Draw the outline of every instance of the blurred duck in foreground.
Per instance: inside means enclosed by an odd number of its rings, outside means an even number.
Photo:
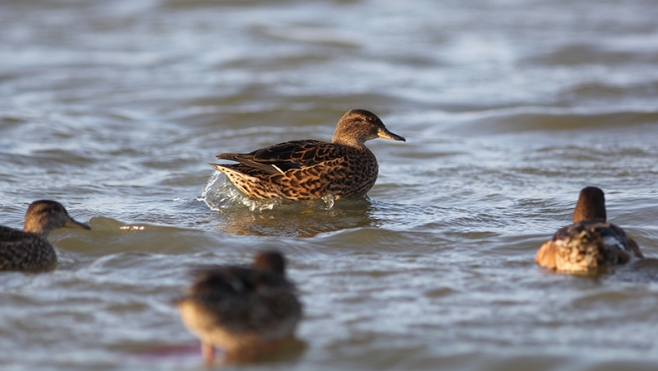
[[[294,332],[302,314],[302,306],[296,295],[294,284],[285,277],[285,262],[282,254],[275,251],[267,251],[256,254],[252,267],[238,266],[210,266],[193,271],[195,281],[183,297],[175,302],[179,310],[182,321],[186,327],[200,339],[202,355],[207,365],[214,361],[214,347],[224,350],[224,362],[250,361],[263,353],[270,353],[278,349],[288,341],[294,341]]]
[[[628,263],[632,258],[644,258],[637,243],[632,239],[619,227],[606,221],[606,213],[604,192],[596,187],[587,187],[581,190],[573,216],[573,224],[562,228],[555,233],[552,240],[543,244],[537,253],[536,260],[538,265],[564,272],[585,272],[602,267]]]
[[[320,199],[329,195],[337,199],[341,198],[363,196],[373,187],[378,176],[378,165],[376,157],[365,145],[366,141],[378,138],[401,141],[406,139],[389,131],[374,113],[361,109],[353,109],[344,114],[337,124],[331,143],[314,140],[296,140],[281,143],[247,153],[219,153],[216,158],[238,162],[238,164],[210,164],[217,170],[227,175],[229,179],[241,192],[250,197],[260,199],[282,198],[296,200]]]
[[[91,229],[88,225],[76,221],[69,216],[65,208],[58,202],[46,200],[39,200],[30,204],[26,212],[23,231],[0,225],[0,270],[33,270],[48,267],[56,261],[56,254],[54,249],[47,239],[48,234],[53,230],[64,227]]]

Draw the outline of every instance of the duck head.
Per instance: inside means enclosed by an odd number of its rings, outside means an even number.
[[[606,213],[604,192],[598,187],[589,186],[581,189],[579,196],[573,215],[573,222],[577,223],[581,221],[593,219],[599,219],[606,222],[607,217]]]
[[[346,145],[356,147],[362,147],[366,141],[378,138],[400,141],[407,141],[404,137],[400,136],[389,131],[378,116],[369,111],[361,109],[353,109],[344,114],[338,122],[332,141],[333,143]]]
[[[80,228],[89,230],[92,228],[86,224],[78,222],[70,217],[64,207],[59,203],[55,201],[45,200],[39,200],[30,204],[25,215],[24,230],[26,232],[36,233],[44,235],[48,235],[52,230],[65,227]]]

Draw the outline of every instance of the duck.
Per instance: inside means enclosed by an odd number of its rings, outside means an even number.
[[[572,218],[573,224],[560,229],[554,234],[553,238],[542,245],[536,255],[536,264],[554,270],[563,272],[584,273],[594,271],[600,268],[625,264],[634,259],[640,259],[644,257],[637,243],[625,233],[623,229],[607,221],[604,191],[597,187],[589,186],[581,190]]]
[[[304,200],[321,199],[329,195],[336,199],[363,196],[373,187],[378,176],[378,165],[376,157],[365,145],[366,141],[378,138],[399,141],[407,141],[404,137],[393,133],[387,129],[379,117],[372,112],[362,109],[353,109],[344,114],[338,122],[331,143],[310,139],[289,141],[258,149],[248,153],[221,153],[215,156],[223,160],[234,161],[238,164],[210,164],[214,169],[225,174],[235,187],[249,197],[257,199],[269,199],[280,198],[297,201]]]
[[[33,270],[45,268],[55,263],[57,255],[54,249],[47,239],[50,232],[56,229],[65,227],[78,228],[90,230],[90,226],[72,219],[62,204],[58,202],[49,200],[39,200],[31,203],[26,211],[23,230],[16,229],[0,225],[0,270]]]
[[[200,339],[202,356],[206,364],[212,364],[215,358],[215,347],[224,350],[224,362],[244,361],[264,353],[270,353],[287,340],[294,340],[294,332],[302,316],[302,305],[297,297],[295,285],[286,277],[284,256],[280,251],[268,250],[256,254],[251,266],[225,265],[216,265],[199,268],[192,271],[194,281],[183,297],[175,300],[182,322],[186,328]]]

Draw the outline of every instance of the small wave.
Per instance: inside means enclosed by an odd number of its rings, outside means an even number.
[[[630,49],[620,50],[613,45],[590,41],[586,44],[578,43],[561,46],[549,51],[542,55],[532,57],[527,59],[526,63],[533,65],[612,65],[626,65],[630,63],[644,62],[655,63],[657,57],[651,50],[647,51],[646,43],[642,46],[634,46]]]
[[[633,125],[642,125],[658,123],[658,111],[647,110],[645,111],[637,110],[590,108],[585,109],[533,107],[520,107],[482,111],[470,121],[451,128],[445,131],[452,133],[472,135],[476,133],[483,135],[517,133],[540,131],[584,130],[591,129],[616,128],[627,128]]]
[[[327,45],[348,48],[357,48],[361,46],[361,42],[358,39],[357,35],[343,31],[340,32],[330,28],[314,27],[299,25],[282,25],[278,26],[264,26],[256,27],[255,31],[262,35],[278,39]]]

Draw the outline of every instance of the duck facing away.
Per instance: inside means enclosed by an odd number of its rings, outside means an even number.
[[[46,200],[39,200],[30,204],[26,212],[23,231],[0,225],[0,270],[24,270],[45,268],[55,262],[56,254],[54,249],[47,239],[48,234],[53,230],[64,227],[91,229],[88,225],[76,221],[69,216],[65,208],[58,202]]]
[[[366,110],[356,109],[349,111],[339,120],[331,143],[314,140],[298,140],[285,142],[246,153],[219,153],[216,158],[238,162],[238,164],[210,164],[217,170],[225,174],[238,189],[249,197],[260,199],[283,198],[293,200],[319,199],[327,195],[332,195],[335,199],[365,195],[374,185],[378,175],[378,165],[375,155],[364,145],[367,140],[380,138],[406,142],[405,138],[389,131],[375,114]]]
[[[189,288],[184,297],[176,301],[183,324],[201,340],[201,349],[204,360],[208,365],[214,361],[214,346],[224,350],[224,361],[232,361],[247,360],[263,352],[271,351],[287,340],[293,340],[296,327],[302,316],[302,306],[297,298],[294,284],[285,277],[285,262],[282,254],[275,251],[266,251],[256,254],[252,267],[238,266],[212,266],[194,271],[195,282]]]
[[[573,216],[573,224],[562,228],[555,233],[552,240],[543,244],[537,253],[536,260],[538,265],[564,272],[585,272],[602,267],[628,263],[632,258],[644,258],[636,242],[628,236],[620,227],[607,222],[604,193],[601,189],[594,187],[587,187],[581,190]]]

